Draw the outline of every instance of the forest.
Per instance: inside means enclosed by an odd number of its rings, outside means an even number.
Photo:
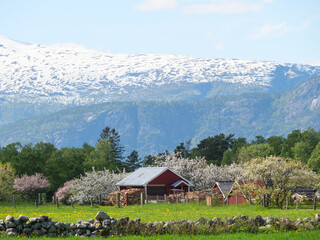
[[[119,133],[113,128],[105,127],[102,131],[96,145],[92,146],[86,143],[80,148],[74,147],[56,148],[53,144],[44,142],[22,145],[18,142],[1,147],[0,156],[0,176],[4,176],[6,176],[6,181],[11,182],[18,177],[23,183],[27,177],[40,175],[48,181],[46,193],[46,197],[50,199],[56,191],[68,181],[79,178],[89,176],[93,177],[94,173],[99,173],[99,171],[108,170],[121,178],[124,172],[131,172],[142,166],[162,166],[162,162],[168,163],[167,159],[173,159],[173,168],[177,160],[177,155],[184,159],[189,159],[189,165],[193,163],[201,168],[205,169],[206,165],[216,167],[224,176],[233,171],[239,172],[235,166],[239,166],[255,158],[265,158],[271,156],[297,160],[307,165],[314,171],[320,173],[320,131],[310,128],[304,131],[298,130],[294,130],[285,137],[279,136],[274,136],[266,137],[259,135],[250,141],[242,137],[237,137],[233,134],[226,135],[222,133],[202,139],[196,146],[192,147],[189,141],[179,144],[175,149],[152,155],[145,156],[141,158],[136,150],[125,156]],[[0,200],[11,194],[14,189],[7,187],[0,177],[0,184],[1,188]],[[228,166],[234,167],[228,169]]]

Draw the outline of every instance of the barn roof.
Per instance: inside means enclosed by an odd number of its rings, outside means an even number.
[[[120,186],[144,186],[148,184],[151,181],[163,173],[167,170],[169,170],[184,180],[192,186],[192,183],[184,178],[177,174],[167,167],[148,167],[144,168],[140,168],[135,171],[120,181],[115,185]]]
[[[231,191],[233,187],[234,183],[234,181],[219,181],[221,182],[216,182],[217,185],[223,194],[224,196],[229,194]]]
[[[178,186],[183,183],[187,185],[188,186],[190,186],[190,183],[182,180],[179,180],[174,183],[170,185],[174,187]]]
[[[301,195],[305,195],[309,198],[313,198],[315,194],[315,189],[308,187],[296,187],[296,188],[292,190],[292,194],[297,193]]]

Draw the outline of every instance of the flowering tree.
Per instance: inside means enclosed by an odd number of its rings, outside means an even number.
[[[13,168],[11,167],[10,163],[8,163],[2,164],[0,161],[0,200],[7,200],[13,191],[13,185],[15,176],[15,172]]]
[[[240,164],[232,163],[231,165],[227,165],[220,167],[219,166],[220,174],[221,174],[218,179],[221,181],[233,181],[241,177],[242,177],[243,168],[242,164]]]
[[[308,166],[304,164],[300,161],[291,160],[278,157],[269,157],[267,158],[257,158],[245,163],[244,172],[244,176],[248,179],[254,179],[261,180],[265,185],[269,185],[271,186],[265,189],[265,194],[269,194],[272,200],[277,206],[281,208],[285,200],[289,195],[291,189],[298,187],[309,187],[318,188],[320,179],[318,175],[311,170]]]
[[[16,191],[22,193],[20,194],[25,194],[29,197],[36,197],[36,194],[41,192],[48,188],[50,186],[49,182],[46,177],[39,173],[34,174],[36,175],[29,176],[25,174],[20,178],[15,178],[13,187]]]
[[[67,201],[71,195],[71,190],[74,185],[76,181],[77,180],[71,180],[64,183],[63,187],[58,188],[58,189],[55,194],[55,195],[61,203],[62,202],[67,202]]]
[[[216,165],[212,164],[208,164],[204,157],[196,157],[195,159],[191,159],[185,158],[178,152],[171,155],[167,154],[162,156],[157,156],[155,159],[155,165],[159,167],[168,167],[180,175],[191,181],[194,185],[194,189],[197,190],[205,189],[213,187],[216,181],[232,181],[241,176],[242,170],[241,165],[235,164],[220,167]]]
[[[255,180],[251,179],[244,181],[242,179],[238,179],[235,181],[235,185],[232,191],[232,195],[236,196],[240,193],[243,198],[246,199],[249,204],[258,203],[263,200],[263,195],[265,194],[266,190],[265,186],[262,182]]]
[[[96,201],[99,197],[100,193],[103,198],[106,198],[108,193],[112,192],[117,190],[116,183],[121,180],[129,174],[124,171],[121,173],[117,173],[111,172],[108,170],[98,171],[92,170],[94,171],[85,173],[85,175],[80,177],[80,179],[77,179],[74,185],[71,190],[72,195],[71,199],[80,203],[80,204],[89,203],[92,199],[92,201]]]

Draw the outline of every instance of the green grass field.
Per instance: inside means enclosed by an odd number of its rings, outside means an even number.
[[[196,220],[202,217],[209,219],[216,217],[220,217],[221,219],[225,219],[229,217],[238,216],[242,214],[252,217],[259,215],[263,217],[271,216],[274,217],[287,217],[291,219],[303,218],[307,217],[314,218],[315,214],[320,212],[320,210],[313,211],[312,209],[297,209],[284,210],[273,208],[271,209],[260,206],[238,205],[208,207],[203,204],[197,204],[193,203],[189,204],[176,204],[152,203],[145,205],[142,207],[138,205],[118,208],[114,206],[97,206],[93,207],[89,206],[81,206],[77,205],[73,208],[70,206],[62,205],[58,208],[54,205],[48,204],[44,205],[40,205],[37,210],[33,204],[23,203],[17,203],[15,210],[12,203],[0,203],[0,219],[4,219],[9,214],[17,217],[22,214],[31,217],[36,217],[42,215],[47,215],[53,219],[51,220],[66,222],[75,222],[78,220],[87,220],[95,217],[96,213],[99,211],[105,211],[108,215],[117,219],[127,216],[131,218],[131,219],[140,218],[142,222],[157,221],[179,220],[183,219]]]
[[[0,205],[0,219],[4,219],[9,214],[17,217],[22,214],[30,217],[37,217],[41,215],[49,215],[54,221],[71,222],[75,222],[78,220],[87,220],[95,217],[97,211],[103,211],[107,213],[112,217],[118,219],[127,216],[132,219],[141,218],[141,222],[178,220],[185,219],[196,220],[202,217],[209,219],[216,217],[224,219],[235,216],[246,215],[253,217],[260,215],[264,217],[270,216],[275,217],[287,217],[291,219],[303,218],[307,217],[314,218],[315,214],[320,212],[309,209],[297,209],[284,210],[273,208],[270,209],[260,206],[238,205],[208,207],[205,205],[192,203],[188,204],[168,204],[160,203],[156,204],[152,203],[142,206],[131,206],[118,208],[114,206],[113,207],[103,206],[81,206],[77,205],[73,208],[70,206],[62,205],[58,208],[53,204],[40,205],[37,210],[32,203],[17,203],[16,210],[12,203],[2,203]],[[242,233],[210,235],[200,235],[196,236],[182,235],[166,235],[146,237],[142,236],[124,236],[120,237],[114,236],[113,239],[129,240],[142,239],[148,240],[165,239],[171,240],[176,239],[196,239],[200,240],[217,239],[221,240],[248,239],[266,239],[270,240],[277,239],[320,239],[320,231],[292,232],[285,232],[263,233],[255,234],[242,232]],[[80,239],[80,237],[62,238],[65,239]],[[0,236],[1,239],[9,239],[8,237]]]

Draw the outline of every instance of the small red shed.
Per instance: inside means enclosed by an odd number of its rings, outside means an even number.
[[[116,184],[121,190],[131,188],[144,188],[146,194],[151,196],[162,195],[167,194],[168,195],[173,192],[178,191],[189,192],[191,186],[193,186],[191,182],[181,176],[170,169],[166,167],[149,167],[145,168],[140,168]]]
[[[232,193],[235,189],[239,189],[239,187],[243,184],[250,183],[255,184],[257,188],[260,187],[260,188],[264,187],[264,185],[261,181],[257,180],[250,180],[242,181],[244,180],[240,180],[236,182],[232,181],[224,181],[216,182],[216,183],[212,189],[213,194],[220,196],[221,201],[223,201],[227,202],[228,199],[228,204],[237,204],[247,203],[248,201],[245,196],[240,192],[239,192],[232,194]]]
[[[233,189],[235,186],[235,182],[233,181],[219,181],[221,182],[216,182],[212,189],[213,194],[220,196],[220,200],[226,202],[227,202],[228,199],[228,204],[237,204],[235,203],[241,204],[247,202],[247,200],[243,197],[241,193],[233,194],[231,194]]]

